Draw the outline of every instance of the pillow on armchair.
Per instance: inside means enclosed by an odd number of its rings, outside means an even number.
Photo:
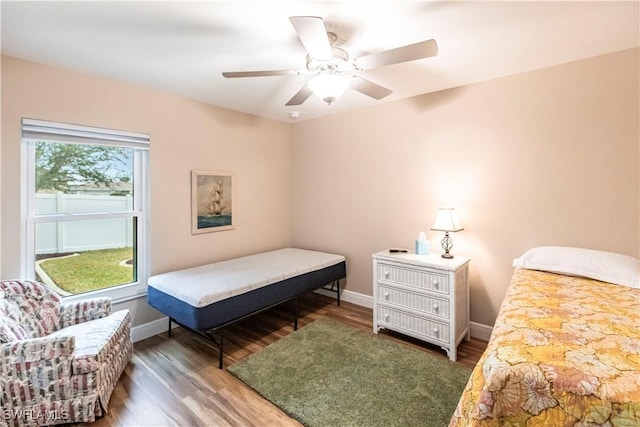
[[[0,316],[6,316],[18,322],[21,328],[32,338],[43,337],[56,331],[60,326],[60,312],[61,298],[57,294],[38,282],[28,281],[3,281],[0,290],[0,297],[3,303],[0,307]]]
[[[8,316],[1,314],[5,312],[6,301],[0,299],[0,343],[6,343],[10,342],[29,338],[29,334],[27,332],[24,328],[20,326],[19,322]]]

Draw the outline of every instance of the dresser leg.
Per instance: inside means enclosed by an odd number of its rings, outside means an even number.
[[[455,362],[457,358],[457,349],[456,347],[450,348],[452,349],[443,348],[446,352],[450,360]]]

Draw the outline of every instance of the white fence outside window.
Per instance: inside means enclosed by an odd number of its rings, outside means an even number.
[[[45,254],[79,252],[92,250],[120,248],[133,246],[133,239],[134,225],[131,218],[114,218],[82,221],[61,221],[53,223],[42,223],[38,225],[36,236],[36,255]],[[99,195],[88,194],[40,193],[36,195],[36,210],[39,215],[66,213],[108,212],[131,211],[133,207],[133,201],[131,195],[123,196]]]

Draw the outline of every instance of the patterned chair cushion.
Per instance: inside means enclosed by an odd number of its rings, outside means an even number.
[[[102,367],[107,362],[107,358],[118,345],[130,324],[130,316],[128,310],[121,310],[111,314],[110,316],[71,326],[61,329],[50,335],[53,336],[73,336],[75,339],[75,349],[72,364],[72,372],[74,375],[87,373],[95,371]]]

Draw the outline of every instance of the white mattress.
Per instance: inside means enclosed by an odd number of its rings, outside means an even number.
[[[265,286],[296,276],[337,264],[346,260],[344,256],[340,255],[294,248],[287,248],[258,254],[166,273],[153,276],[148,280],[148,285],[198,308],[206,306],[220,300]]]

